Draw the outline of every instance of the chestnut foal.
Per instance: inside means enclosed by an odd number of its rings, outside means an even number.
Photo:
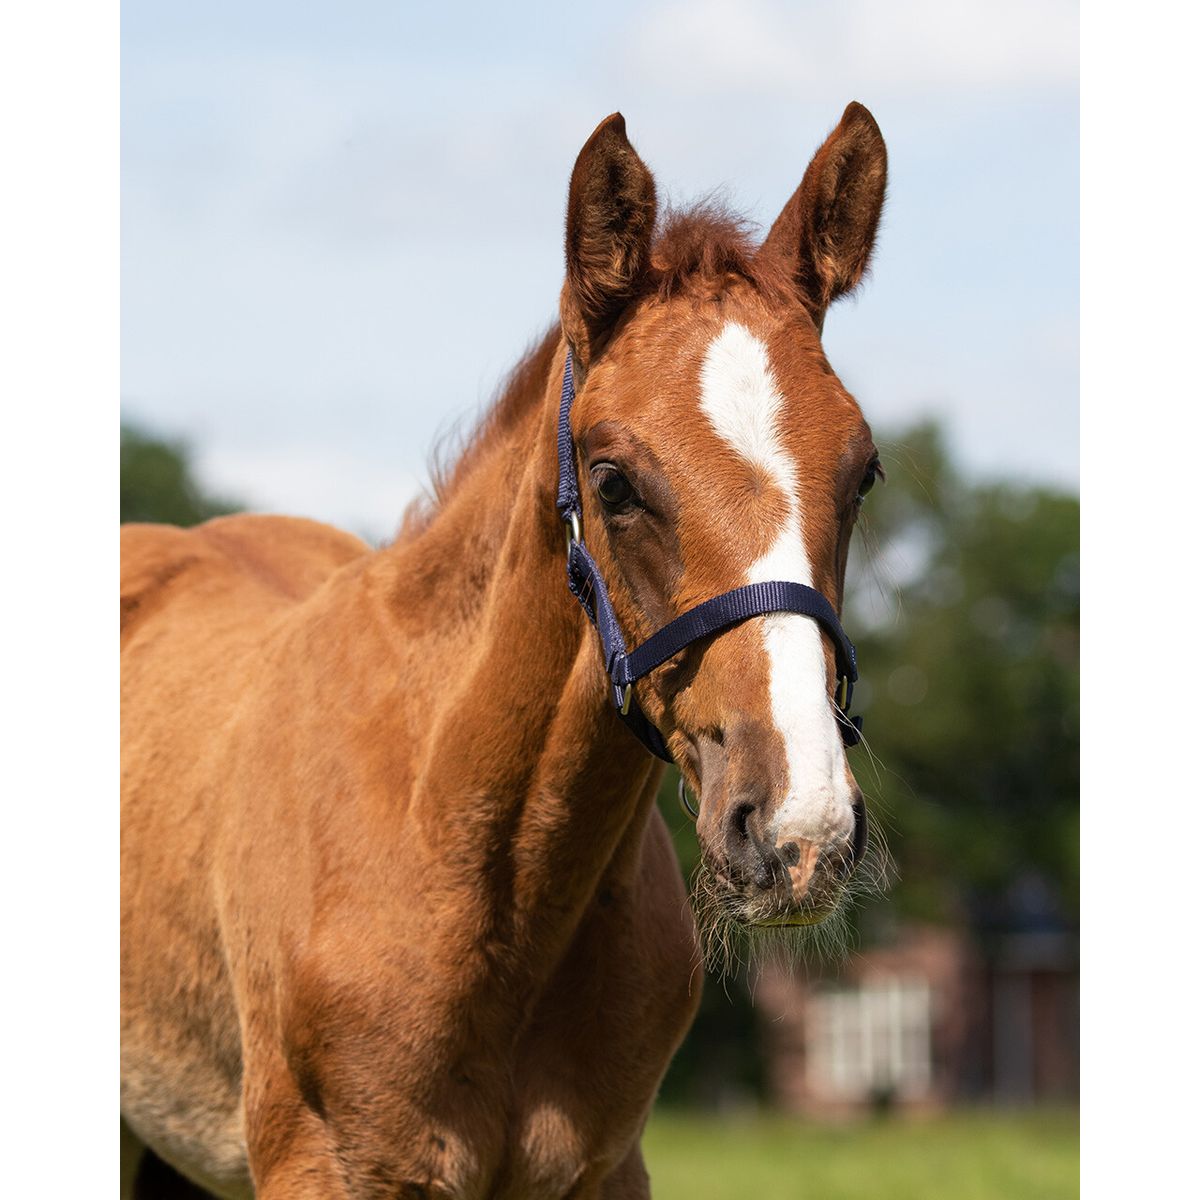
[[[852,103],[761,246],[710,208],[658,222],[654,183],[615,114],[583,146],[569,184],[561,323],[521,364],[429,507],[410,514],[396,543],[374,553],[358,539],[310,521],[264,516],[224,517],[193,530],[134,525],[123,529],[122,1118],[155,1155],[141,1191],[166,1178],[229,1198],[647,1197],[639,1140],[655,1091],[698,1003],[697,939],[678,865],[654,800],[663,768],[620,723],[596,632],[565,582],[556,426],[569,352],[576,388],[565,443],[580,484],[573,545],[584,540],[630,647],[705,600],[759,581],[787,581],[839,607],[851,528],[878,465],[868,425],[821,352],[824,310],[862,278],[884,197],[886,150],[871,114]],[[864,819],[834,698],[841,666],[837,624],[777,606],[688,644],[632,685],[636,708],[700,800],[698,831],[709,889],[746,925],[813,923],[830,910],[863,847]]]

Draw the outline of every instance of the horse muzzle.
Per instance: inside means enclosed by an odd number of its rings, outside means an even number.
[[[702,804],[698,829],[705,866],[741,922],[750,925],[809,925],[821,922],[837,908],[863,854],[868,841],[868,821],[862,797],[856,786],[847,812],[826,800],[820,821],[807,821],[798,827],[788,819],[787,806],[774,813],[750,791],[742,790],[721,802],[716,796],[706,812]]]

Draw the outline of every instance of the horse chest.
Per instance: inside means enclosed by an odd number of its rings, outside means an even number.
[[[428,1189],[423,1194],[457,1200],[555,1200],[585,1192],[635,1155],[638,1136],[664,1068],[690,1020],[697,996],[690,986],[693,964],[690,927],[684,922],[673,939],[662,939],[662,930],[680,922],[682,900],[677,871],[666,886],[619,888],[617,898],[597,902],[553,975],[514,1006],[511,988],[498,1008],[491,992],[442,1008],[410,982],[403,995],[384,986],[354,1000],[363,1024],[351,1029],[342,1017],[291,1059],[294,1072],[317,1082],[333,1145],[353,1178]],[[327,987],[311,1010],[330,1014]]]
[[[595,1153],[601,1148],[588,1146],[585,1132],[562,1111],[551,1107],[541,1107],[525,1115],[518,1141],[505,1174],[506,1180],[499,1194],[508,1200],[528,1197],[532,1200],[557,1200],[570,1194],[597,1159],[605,1156]]]
[[[570,1089],[557,1096],[552,1088],[535,1088],[515,1097],[503,1118],[504,1133],[499,1142],[481,1126],[467,1127],[455,1120],[434,1138],[439,1150],[429,1164],[434,1168],[427,1177],[441,1181],[433,1194],[455,1200],[561,1200],[587,1190],[591,1181],[605,1178],[629,1153],[638,1133],[648,1096],[627,1096],[621,1108],[604,1114],[591,1104],[583,1091]]]

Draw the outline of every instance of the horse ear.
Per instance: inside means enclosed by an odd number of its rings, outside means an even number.
[[[616,113],[603,120],[580,151],[571,176],[566,217],[566,279],[560,303],[562,326],[580,367],[585,370],[629,301],[634,297],[648,266],[657,209],[654,179],[627,139],[623,115]]]
[[[792,277],[819,330],[829,304],[854,289],[861,280],[873,248],[886,186],[887,160],[885,143],[873,117],[863,105],[851,102],[836,127],[815,154],[800,185],[775,222],[759,252],[760,257],[775,258]]]

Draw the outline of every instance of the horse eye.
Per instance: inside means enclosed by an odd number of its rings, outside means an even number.
[[[609,509],[619,509],[629,503],[633,497],[633,487],[622,473],[612,467],[598,469],[596,487],[601,500]]]
[[[878,478],[882,477],[882,469],[878,460],[874,460],[869,466],[859,486],[855,502],[861,504],[866,496],[873,488]]]

